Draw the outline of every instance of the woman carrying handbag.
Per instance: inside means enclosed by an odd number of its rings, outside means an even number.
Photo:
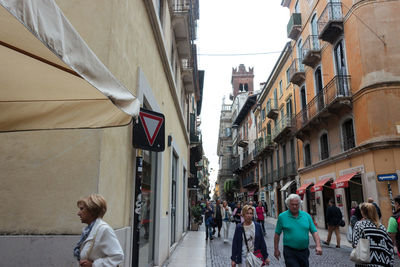
[[[258,267],[264,265],[269,265],[270,260],[268,258],[268,254],[266,245],[261,226],[257,223],[253,222],[253,217],[254,215],[252,206],[247,205],[242,208],[242,214],[244,218],[244,222],[241,224],[237,224],[233,238],[232,247],[231,266],[234,267],[238,265],[240,267]]]
[[[356,223],[353,230],[353,246],[354,248],[351,254],[350,259],[355,262],[355,267],[362,266],[370,267],[381,266],[385,266],[390,267],[394,265],[393,243],[387,232],[385,227],[379,222],[379,218],[375,206],[370,203],[362,203],[360,208],[363,219]],[[364,254],[369,252],[369,256]]]

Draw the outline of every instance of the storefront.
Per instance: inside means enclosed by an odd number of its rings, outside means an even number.
[[[333,179],[334,178],[324,178],[319,181],[313,186],[312,186],[310,190],[311,192],[317,200],[318,204],[321,204],[323,210],[324,218],[326,218],[326,212],[328,207],[328,203],[330,199],[334,199],[334,191],[331,186]],[[315,197],[316,193],[317,192],[322,192],[322,200],[320,196]],[[326,219],[325,221],[325,228],[327,229],[328,227],[326,223]]]

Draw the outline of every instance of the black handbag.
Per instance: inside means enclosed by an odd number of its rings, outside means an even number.
[[[346,226],[345,225],[345,222],[342,218],[339,225],[342,227]]]

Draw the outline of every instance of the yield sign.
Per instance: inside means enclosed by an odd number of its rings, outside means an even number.
[[[149,144],[152,146],[157,135],[164,120],[164,118],[159,116],[156,116],[146,112],[140,111],[139,116],[143,125]]]
[[[159,152],[164,151],[165,145],[165,118],[163,114],[141,108],[139,114],[139,120],[134,124],[133,131],[133,143],[134,147],[139,148],[146,150]]]

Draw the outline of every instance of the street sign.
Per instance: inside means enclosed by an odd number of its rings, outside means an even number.
[[[133,145],[134,147],[157,152],[164,151],[165,147],[165,118],[163,114],[141,108],[139,114],[139,118],[137,122],[138,123],[134,122],[133,131]]]
[[[398,180],[398,175],[395,173],[391,173],[393,174],[385,174],[377,175],[378,182],[379,181],[393,181]]]

